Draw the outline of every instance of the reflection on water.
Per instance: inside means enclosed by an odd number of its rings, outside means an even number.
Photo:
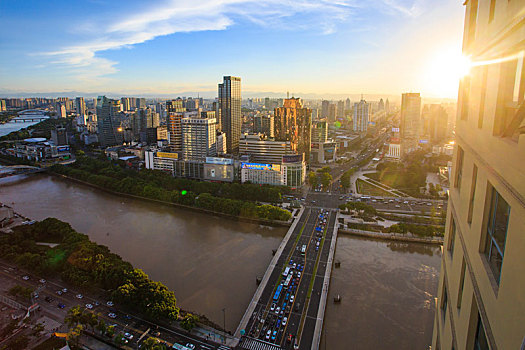
[[[89,235],[92,240],[104,245],[150,275],[153,279],[161,281],[174,291],[179,303],[183,308],[204,314],[222,326],[223,318],[222,308],[226,308],[226,327],[230,330],[235,330],[256,288],[256,277],[263,275],[272,257],[272,249],[277,249],[287,228],[274,228],[234,221],[147,202],[115,196],[82,185],[45,175],[32,175],[25,178],[16,177],[0,180],[0,202],[11,205],[18,213],[33,219],[40,220],[52,216],[68,222],[78,231]]]
[[[13,122],[9,122],[4,124],[0,124],[0,137],[8,134],[12,132],[17,131],[23,128],[27,128],[27,127],[35,124],[39,122],[19,122],[15,123]]]
[[[414,243],[386,242],[340,235],[338,239],[335,261],[341,261],[341,267],[333,270],[320,349],[427,349],[431,342],[434,314],[434,298],[436,297],[441,255],[440,247]],[[338,294],[343,298],[340,304],[334,304],[332,298]]]

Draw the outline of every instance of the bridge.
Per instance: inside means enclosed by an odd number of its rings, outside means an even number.
[[[44,168],[37,167],[25,165],[14,165],[10,166],[4,166],[0,168],[0,178],[3,178],[18,175],[25,175],[46,171],[46,169]]]
[[[37,109],[28,109],[30,110],[26,110],[19,112],[18,111],[18,116],[12,119],[11,118],[11,122],[17,123],[18,122],[39,122],[50,118],[46,115],[46,111]]]

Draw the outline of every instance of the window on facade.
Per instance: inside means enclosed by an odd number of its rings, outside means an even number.
[[[456,165],[456,176],[455,187],[459,189],[458,190],[459,192],[461,186],[462,172],[463,161],[464,155],[463,149],[459,146],[458,147]]]
[[[495,10],[496,0],[490,0],[489,20],[489,23],[493,21],[495,13]]]
[[[522,105],[524,100],[525,86],[525,79],[523,53],[518,58],[510,61],[504,62],[500,64],[500,77],[498,89],[497,102],[493,134],[498,136],[509,137],[517,141],[517,137],[520,125],[522,123],[524,114]]]
[[[481,92],[479,109],[478,122],[478,128],[482,128],[483,127],[483,123],[485,110],[485,101],[487,89],[488,68],[488,64],[478,68],[482,70],[481,74],[482,78],[481,85]]]
[[[478,323],[475,336],[474,347],[475,350],[490,350],[488,343],[483,325],[481,318],[478,313]]]
[[[445,321],[446,315],[447,310],[448,298],[447,292],[446,285],[444,285],[442,299],[442,305],[441,305],[443,321]]]
[[[473,170],[472,181],[470,194],[470,198],[468,212],[467,221],[470,225],[472,222],[473,210],[475,194],[476,189],[477,177],[477,173],[478,169],[476,165],[474,163]]]
[[[462,298],[462,297],[464,286],[465,279],[466,265],[464,257],[462,261],[462,266],[460,276],[459,286],[457,303],[457,307],[458,309],[461,308]]]
[[[470,78],[469,76],[465,76],[462,81],[461,84],[461,98],[462,96],[461,105],[461,120],[468,120],[469,110],[469,106],[470,84]]]
[[[487,235],[485,249],[485,255],[486,255],[491,269],[498,284],[500,280],[506,240],[507,230],[510,212],[510,207],[500,194],[493,188],[492,190],[491,203],[488,216],[487,229]]]
[[[467,45],[468,46],[473,42],[475,38],[476,24],[477,20],[478,4],[478,0],[471,0],[469,3],[469,17],[468,26]]]
[[[455,222],[453,218],[451,218],[451,225],[449,239],[448,249],[450,253],[451,256],[453,256],[454,247],[455,243],[456,233],[456,226]]]

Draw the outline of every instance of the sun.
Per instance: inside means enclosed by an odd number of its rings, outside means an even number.
[[[446,97],[453,98],[457,97],[458,88],[460,79],[468,75],[472,65],[469,58],[461,54],[461,52],[454,50],[440,50],[433,55],[425,69],[425,81],[424,83],[430,93],[436,97]]]

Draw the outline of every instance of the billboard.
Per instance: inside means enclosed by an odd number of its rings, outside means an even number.
[[[392,132],[400,132],[400,128],[398,126],[397,128],[393,127],[392,130]]]
[[[61,145],[63,146],[57,146],[56,148],[58,153],[59,152],[69,152],[70,150],[70,146],[68,145]]]
[[[178,159],[178,153],[162,152],[157,152],[156,156],[162,158]]]
[[[282,158],[282,163],[299,163],[303,161],[304,157],[304,152],[303,154],[297,155],[283,155]]]
[[[210,157],[206,157],[206,163],[211,164],[230,165],[234,164],[233,163],[233,159],[229,158]]]
[[[242,169],[259,170],[271,171],[275,171],[279,172],[281,167],[280,164],[271,164],[251,163],[242,163]]]
[[[418,143],[423,144],[427,144],[428,142],[428,140],[422,139],[418,141],[420,142]]]

